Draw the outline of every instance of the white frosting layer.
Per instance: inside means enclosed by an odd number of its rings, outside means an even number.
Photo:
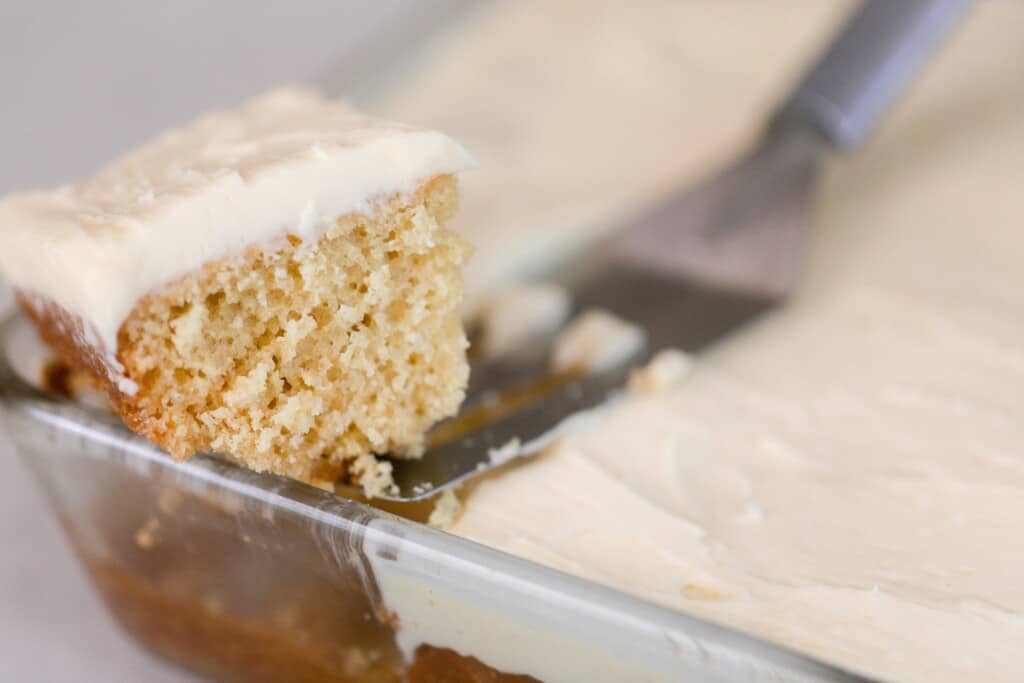
[[[150,291],[213,260],[235,255],[250,246],[271,243],[289,233],[314,240],[342,214],[371,211],[376,199],[414,189],[418,182],[435,174],[457,172],[474,164],[464,149],[445,135],[367,117],[308,90],[286,89],[268,93],[235,110],[205,116],[185,128],[173,130],[110,164],[95,177],[51,191],[16,194],[0,202],[0,269],[14,286],[53,300],[91,325],[107,349],[116,349],[116,332],[137,301]]]
[[[480,351],[486,356],[499,355],[515,351],[537,337],[555,333],[570,315],[571,303],[568,292],[560,286],[546,283],[534,283],[505,287],[487,298],[475,312],[473,316],[482,329]]]
[[[599,309],[590,309],[582,313],[567,326],[556,338],[550,360],[550,368],[557,373],[575,371],[591,373],[600,373],[626,361],[643,347],[646,334],[641,327],[622,319],[607,311]]]
[[[623,630],[616,624],[587,629],[586,638],[567,625],[567,606],[541,591],[525,596],[518,587],[496,588],[493,576],[450,566],[449,559],[439,562],[410,547],[408,554],[400,543],[397,549],[402,561],[392,561],[396,547],[377,547],[372,535],[366,549],[378,588],[390,604],[401,605],[400,625],[396,635],[397,645],[410,662],[422,643],[469,653],[500,671],[528,675],[546,683],[667,683],[680,680],[679,674],[686,670],[680,651],[686,652],[686,646],[674,645],[672,631],[656,632],[656,653],[645,651],[642,659],[629,650],[636,640],[623,642]],[[640,639],[653,635],[641,632]],[[635,631],[626,637],[637,639]]]
[[[818,206],[805,287],[791,307],[697,362],[678,388],[623,400],[581,427],[559,447],[470,486],[455,534],[783,644],[838,664],[899,682],[1018,681],[1024,679],[1024,588],[1016,570],[1024,564],[1024,231],[1024,90],[1009,63],[1021,57],[1020,2],[978,3],[966,25],[866,148],[832,168]],[[478,246],[476,264],[502,264],[504,255],[549,251],[550,220],[595,227],[592,218],[632,211],[642,194],[704,173],[757,130],[766,110],[842,14],[839,4],[801,0],[767,3],[667,2],[632,11],[615,2],[510,3],[482,18],[477,34],[452,43],[426,85],[396,95],[414,117],[434,125],[451,118],[452,130],[480,151],[486,171],[475,175],[465,232]],[[503,86],[465,111],[444,108],[498,75]],[[489,661],[494,648],[473,638],[451,636],[450,647]],[[385,600],[404,619],[407,595],[385,592]],[[510,671],[542,665],[525,650]],[[488,132],[503,111],[514,134]],[[521,209],[501,201],[519,191],[531,198]],[[559,195],[569,216],[542,212]],[[483,221],[487,206],[503,212]],[[417,634],[429,643],[432,624]]]

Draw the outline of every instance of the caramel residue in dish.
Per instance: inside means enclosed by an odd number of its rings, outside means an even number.
[[[48,392],[69,400],[74,397],[71,382],[72,367],[66,362],[58,358],[54,358],[47,361],[42,368],[40,382],[43,389]]]

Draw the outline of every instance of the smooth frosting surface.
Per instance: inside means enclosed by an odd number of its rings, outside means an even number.
[[[965,26],[864,150],[832,167],[820,197],[803,288],[792,305],[695,363],[676,386],[621,401],[541,457],[509,466],[470,488],[454,533],[779,643],[843,666],[894,681],[1017,681],[1024,678],[1024,589],[1017,572],[1024,560],[1024,221],[1024,90],[1011,65],[1024,58],[1018,31],[1024,8],[1015,2],[978,3]],[[465,88],[492,95],[473,101],[478,111],[523,102],[509,125],[517,136],[498,136],[480,123],[450,128],[475,146],[485,138],[470,211],[502,210],[491,220],[463,224],[482,264],[548,245],[549,220],[564,221],[568,231],[598,229],[606,214],[631,211],[653,184],[668,187],[705,172],[758,129],[763,113],[843,12],[837,4],[792,0],[783,3],[651,2],[647,12],[627,12],[620,3],[510,3],[479,21],[476,34],[454,43],[427,82],[445,88],[441,101],[414,87],[395,96],[404,105],[422,104],[422,122],[466,118],[465,112],[443,109]],[[530,189],[547,182],[521,214],[497,198],[521,182]],[[568,216],[534,214],[560,189]],[[505,75],[497,92],[478,87],[480,73]],[[528,179],[525,158],[534,158],[543,169]],[[517,41],[534,49],[501,52]],[[476,56],[490,69],[470,70]],[[564,62],[544,55],[570,51]],[[552,153],[529,157],[534,146]]]
[[[388,195],[413,190],[417,182],[435,174],[459,171],[474,164],[465,149],[443,134],[367,117],[340,103],[328,102],[313,90],[281,89],[258,97],[235,110],[207,115],[186,127],[173,130],[110,164],[91,178],[50,191],[17,194],[0,201],[0,270],[14,286],[51,299],[89,323],[108,351],[116,348],[116,331],[137,301],[155,288],[210,261],[235,255],[252,245],[263,245],[293,233],[306,240],[316,238],[343,213],[372,210],[375,201]]]

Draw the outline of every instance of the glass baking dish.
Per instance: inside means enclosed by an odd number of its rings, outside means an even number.
[[[19,452],[37,478],[88,575],[120,625],[143,647],[199,674],[219,681],[445,681],[472,680],[613,681],[852,681],[865,680],[775,646],[480,545],[339,495],[275,476],[248,471],[214,456],[200,455],[180,464],[102,411],[49,396],[27,380],[38,375],[41,347],[30,325],[19,316],[0,324],[0,412]]]

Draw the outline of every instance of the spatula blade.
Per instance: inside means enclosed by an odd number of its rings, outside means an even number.
[[[598,407],[624,385],[631,367],[647,361],[654,352],[667,346],[697,353],[771,309],[790,289],[797,271],[822,148],[815,135],[803,130],[782,130],[770,135],[741,161],[653,211],[589,252],[566,270],[563,279],[571,286],[575,312],[599,307],[643,328],[646,340],[643,349],[624,362],[604,372],[573,377],[550,375],[547,358],[553,341],[536,345],[532,353],[486,361],[474,367],[470,395],[460,416],[434,431],[443,434],[421,459],[392,461],[397,491],[384,497],[405,501],[423,498],[516,456],[533,454],[551,442],[574,417]]]

